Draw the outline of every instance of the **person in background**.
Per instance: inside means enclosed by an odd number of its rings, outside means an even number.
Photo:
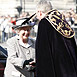
[[[17,35],[7,40],[7,46],[8,56],[5,69],[4,73],[4,77],[34,77],[34,72],[33,71],[35,67],[35,45],[33,44],[35,44],[33,40],[29,37],[30,35],[30,31],[33,25],[30,25],[32,24],[28,21],[35,15],[31,16],[32,17],[25,19],[27,18],[23,19],[24,18],[17,20],[16,25],[12,27],[15,31],[16,31]]]
[[[74,18],[72,17],[72,13],[70,12],[66,12],[65,19],[66,17],[66,20],[69,24],[71,27],[74,23]]]
[[[0,20],[0,29],[2,33],[1,41],[4,42],[5,40],[5,27],[4,23],[6,18],[5,16],[2,16]]]
[[[35,48],[36,58],[36,77],[77,77],[77,53],[76,44],[74,38],[75,33],[74,32],[71,28],[67,21],[65,20],[65,16],[58,11],[59,10],[53,9],[52,10],[52,6],[50,2],[45,0],[41,0],[37,5],[37,9],[36,7],[37,13],[37,17],[40,21],[38,27],[38,31],[37,35]]]

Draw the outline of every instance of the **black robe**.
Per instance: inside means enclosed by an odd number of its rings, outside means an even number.
[[[77,55],[76,44],[74,38],[75,37],[69,38],[67,38],[63,36],[53,28],[51,24],[44,18],[40,21],[40,22],[38,26],[38,32],[36,42],[36,76],[39,77],[77,77]]]

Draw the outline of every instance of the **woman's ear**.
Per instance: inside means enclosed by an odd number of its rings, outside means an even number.
[[[19,32],[20,32],[18,29],[18,34],[19,36]]]
[[[18,30],[20,29],[16,30],[16,33],[19,35],[20,30]]]

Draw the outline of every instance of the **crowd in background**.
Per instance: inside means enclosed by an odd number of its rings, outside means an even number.
[[[69,24],[69,25],[74,26],[72,25],[76,25],[77,16],[75,12],[74,13],[74,9],[71,8],[68,12],[68,10],[66,11],[61,12],[64,14],[66,19]]]
[[[17,16],[11,17],[10,15],[4,16],[0,16],[0,42],[4,42],[9,38],[16,35],[15,31],[11,28],[13,25],[16,25],[16,19],[26,17],[32,16],[28,13],[30,12],[22,12],[22,15],[21,13],[19,17]],[[77,24],[77,15],[72,8],[71,9],[66,11],[67,10],[63,11],[62,10],[62,14],[64,14],[67,21],[71,26],[76,26]],[[35,23],[34,29],[33,27],[31,31],[33,32],[31,32],[31,36],[36,37],[37,33],[38,26],[38,22],[37,17],[36,17],[31,20],[31,21]]]

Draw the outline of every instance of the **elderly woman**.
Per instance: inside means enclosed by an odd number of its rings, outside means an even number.
[[[20,19],[16,22],[16,26],[11,27],[16,31],[17,35],[9,39],[8,38],[7,44],[8,58],[7,57],[6,67],[4,73],[4,77],[34,77],[34,72],[32,71],[34,67],[35,61],[35,53],[34,42],[30,37],[29,39],[30,31],[33,25],[29,22],[29,19]]]

